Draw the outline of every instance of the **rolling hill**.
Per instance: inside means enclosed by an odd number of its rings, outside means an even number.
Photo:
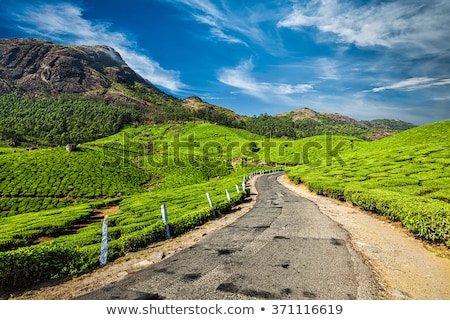
[[[318,135],[327,133],[331,133],[341,135],[352,135],[367,140],[376,140],[408,129],[415,128],[414,124],[399,120],[383,119],[364,121],[358,121],[352,118],[336,113],[317,112],[308,108],[303,108],[276,115],[274,117],[292,119],[294,130],[297,130],[297,137],[302,137]]]
[[[37,39],[5,39],[0,41],[0,137],[11,145],[40,146],[53,146],[90,141],[116,133],[127,124],[161,123],[181,121],[205,121],[247,130],[264,136],[298,138],[329,133],[350,135],[369,140],[379,138],[411,127],[413,125],[397,121],[359,122],[342,115],[318,113],[308,109],[294,111],[288,114],[277,116],[262,115],[251,117],[238,115],[234,111],[203,101],[197,97],[177,98],[165,93],[134,72],[114,49],[106,46],[64,46]],[[309,114],[309,116],[299,118],[299,114]]]
[[[98,268],[102,226],[96,215],[102,208],[114,206],[116,213],[109,217],[109,261],[165,238],[165,227],[161,219],[161,204],[168,205],[170,227],[174,236],[190,230],[211,218],[212,213],[227,214],[233,204],[243,199],[248,191],[242,188],[242,179],[253,173],[282,167],[296,183],[302,182],[315,192],[351,202],[400,222],[418,237],[434,243],[450,245],[450,202],[449,121],[417,127],[396,120],[359,121],[337,114],[326,114],[304,109],[277,116],[262,115],[253,117],[240,116],[228,109],[212,105],[196,97],[179,99],[166,94],[133,72],[113,49],[106,47],[68,47],[33,39],[0,40],[0,224],[0,287],[20,287],[50,279],[70,277]],[[67,143],[78,143],[75,151],[70,152],[61,147]],[[371,135],[378,134],[385,137],[371,142]],[[213,209],[207,201],[206,193],[211,196]]]
[[[211,209],[205,196],[207,192],[211,195],[216,211],[224,214],[245,193],[240,187],[243,177],[255,171],[269,170],[275,166],[285,167],[292,180],[305,183],[312,191],[346,200],[399,221],[419,237],[435,243],[449,244],[448,226],[450,222],[448,132],[450,121],[408,130],[400,134],[371,142],[352,137],[326,135],[294,140],[279,138],[268,139],[241,129],[231,128],[208,123],[190,123],[131,126],[114,135],[80,145],[77,152],[68,152],[61,148],[51,148],[29,151],[17,149],[18,152],[0,155],[3,164],[0,188],[2,211],[0,245],[0,261],[4,261],[0,279],[7,286],[25,285],[16,279],[30,283],[77,274],[97,267],[101,236],[101,222],[88,222],[99,208],[112,205],[118,206],[118,212],[109,218],[110,228],[109,261],[164,238],[164,228],[160,216],[160,204],[167,204],[174,236],[209,220]],[[68,230],[81,223],[88,224],[74,233]],[[36,274],[27,272],[31,268],[41,271]],[[226,189],[231,195],[230,201],[225,197]],[[430,143],[431,136],[437,143]]]
[[[31,145],[58,145],[85,142],[118,132],[126,124],[162,123],[169,121],[183,121],[195,119],[201,119],[234,126],[239,116],[230,110],[190,98],[179,99],[165,93],[135,73],[114,49],[106,46],[64,46],[37,39],[5,39],[0,41],[0,133],[2,140],[13,140],[16,145],[22,142]],[[99,123],[105,128],[98,128]]]

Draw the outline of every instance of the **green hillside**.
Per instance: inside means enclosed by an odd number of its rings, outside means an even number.
[[[310,118],[294,121],[291,115],[279,116],[270,116],[266,114],[250,117],[242,117],[226,109],[202,101],[192,102],[195,98],[178,99],[153,90],[139,83],[127,86],[115,83],[110,90],[110,95],[128,96],[129,101],[116,100],[107,102],[103,97],[94,94],[83,96],[67,94],[56,97],[45,96],[33,98],[15,93],[0,95],[0,148],[9,145],[15,147],[61,146],[71,143],[83,143],[116,134],[128,125],[160,124],[196,121],[205,121],[234,128],[239,128],[264,137],[297,139],[326,134],[352,136],[371,141],[378,135],[384,136],[410,128],[411,124],[380,119],[377,123],[359,123],[346,117],[336,119],[316,113],[318,121]]]
[[[62,148],[52,148],[2,155],[0,157],[0,216],[12,215],[67,206],[76,203],[104,197],[113,197],[119,193],[126,195],[143,192],[141,185],[150,179],[150,174],[134,166],[124,167],[120,157],[110,157],[106,158],[102,152],[91,150],[87,148],[81,148],[76,152],[68,152]]]
[[[156,241],[165,239],[164,225],[161,220],[160,206],[166,203],[173,237],[206,222],[213,215],[206,194],[210,194],[215,214],[224,214],[247,193],[241,186],[244,177],[254,170],[268,168],[264,166],[248,166],[228,161],[223,157],[205,157],[206,147],[211,140],[206,133],[208,129],[215,128],[217,132],[225,132],[234,139],[245,132],[218,126],[192,123],[184,125],[162,125],[130,127],[115,135],[96,141],[80,145],[76,152],[68,152],[62,148],[53,148],[0,154],[1,169],[0,186],[2,213],[0,220],[0,286],[22,286],[52,278],[66,277],[98,267],[102,223],[89,220],[104,206],[118,205],[118,213],[110,216],[108,233],[109,243],[108,260],[112,261],[130,251],[135,251]],[[196,141],[190,138],[192,134],[197,135]],[[229,201],[226,196],[227,189],[230,196]],[[186,147],[190,143],[195,148]],[[79,228],[79,224],[87,226]]]
[[[298,183],[303,182],[313,191],[317,193],[348,201],[371,211],[377,212],[395,221],[400,221],[404,227],[420,238],[437,243],[444,243],[450,247],[450,121],[445,121],[416,128],[373,142],[360,143],[352,150],[347,150],[341,153],[344,165],[336,164],[318,167],[313,170],[305,165],[289,169],[288,172],[291,179]]]
[[[226,214],[232,205],[246,195],[241,186],[244,176],[256,171],[284,168],[295,182],[305,182],[312,191],[349,201],[398,221],[421,238],[450,246],[449,223],[450,158],[448,136],[450,125],[449,121],[415,128],[371,143],[354,137],[325,135],[295,140],[280,138],[271,139],[243,130],[203,122],[134,126],[129,126],[111,136],[81,144],[76,152],[68,152],[62,148],[51,148],[28,151],[24,149],[0,149],[0,211],[0,286],[22,286],[52,278],[62,278],[97,268],[99,264],[101,233],[101,222],[92,219],[103,207],[116,206],[116,213],[109,216],[109,261],[166,238],[160,207],[165,204],[169,214],[169,222],[173,236],[186,232],[212,218],[212,212],[205,194],[210,193],[216,214]]]
[[[310,189],[322,194],[345,200],[398,221],[421,239],[450,246],[450,152],[449,121],[419,127],[397,120],[358,121],[339,114],[320,113],[304,108],[279,115],[241,116],[228,109],[210,104],[197,97],[178,99],[161,91],[131,70],[114,49],[103,46],[86,47],[64,46],[36,39],[2,39],[0,50],[0,74],[0,287],[28,286],[45,280],[70,277],[98,268],[103,214],[109,212],[109,261],[165,238],[165,227],[161,219],[161,205],[166,204],[172,235],[176,236],[204,223],[216,214],[227,214],[232,206],[243,199],[248,192],[241,184],[251,173],[284,168],[295,182],[305,182]],[[76,150],[70,152],[62,147],[67,144],[76,145]],[[49,78],[48,61],[54,61]],[[213,209],[207,200],[206,193],[211,197]]]

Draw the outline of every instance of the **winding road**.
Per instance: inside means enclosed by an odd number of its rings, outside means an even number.
[[[348,233],[338,224],[322,213],[314,203],[294,193],[279,183],[276,179],[284,173],[275,173],[260,176],[255,183],[258,194],[256,202],[252,209],[233,223],[217,231],[212,235],[201,240],[191,247],[118,281],[76,299],[101,300],[165,299],[176,300],[231,300],[254,299],[287,300],[317,299],[324,300],[365,299],[379,299],[381,290],[371,269],[365,264],[362,256],[351,247]]]

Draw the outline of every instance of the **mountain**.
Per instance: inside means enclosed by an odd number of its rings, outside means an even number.
[[[12,92],[18,84],[19,89],[27,92],[68,93],[79,93],[110,88],[113,81],[129,84],[136,82],[146,82],[142,78],[129,68],[118,53],[112,48],[105,46],[83,47],[66,47],[49,42],[32,39],[13,39],[9,40],[0,40],[0,71],[2,75],[2,93]]]
[[[347,116],[337,113],[317,112],[308,108],[303,108],[276,115],[275,117],[282,118],[290,118],[294,122],[296,127],[301,131],[301,134],[306,134],[307,136],[326,133],[324,127],[329,132],[340,134],[357,136],[367,140],[376,140],[393,134],[402,131],[416,127],[414,124],[406,122],[400,120],[384,119],[365,121],[359,121]]]
[[[84,142],[115,133],[125,125],[133,123],[140,124],[152,122],[184,121],[200,119],[236,127],[239,116],[233,111],[204,102],[200,98],[192,97],[181,100],[162,91],[133,71],[124,61],[118,52],[107,46],[65,46],[38,39],[2,39],[0,43],[0,117],[0,135],[3,140],[22,142],[54,145]],[[40,122],[40,126],[36,126],[36,122]]]
[[[116,133],[126,125],[133,124],[179,122],[200,120],[247,130],[253,133],[273,137],[301,138],[329,133],[354,136],[368,140],[377,139],[411,127],[412,125],[392,120],[385,120],[360,122],[340,114],[319,113],[306,108],[275,116],[263,115],[253,117],[241,116],[231,110],[208,103],[196,96],[179,99],[164,92],[140,76],[128,66],[117,51],[107,46],[65,46],[38,39],[2,39],[0,45],[0,139],[8,141],[8,145],[18,145],[22,143],[29,145],[60,145],[90,141]]]
[[[295,110],[275,115],[277,117],[283,117],[288,116],[292,117],[293,122],[294,121],[306,119],[310,119],[318,121],[319,119],[319,113],[315,111],[308,108],[301,108]]]
[[[119,100],[135,103],[142,106],[149,106],[148,101],[143,101],[139,98],[130,96],[125,89],[135,87],[151,95],[157,95],[167,101],[175,99],[157,88],[145,80],[131,69],[123,60],[118,52],[107,46],[64,46],[37,39],[5,39],[0,41],[0,94],[13,93],[26,94],[36,97],[44,95],[51,96],[58,96],[62,94],[71,94],[99,96],[107,102],[113,103]]]

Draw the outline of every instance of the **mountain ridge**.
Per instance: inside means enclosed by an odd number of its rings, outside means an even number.
[[[297,121],[307,119],[311,119],[319,122],[323,121],[321,116],[337,121],[341,122],[345,122],[364,128],[377,128],[391,130],[397,127],[401,130],[405,130],[411,128],[416,127],[416,125],[397,119],[384,119],[362,120],[357,120],[348,116],[337,113],[322,112],[318,112],[306,107],[301,108],[279,114],[274,116],[279,117],[291,116],[294,121]]]
[[[66,46],[43,40],[29,38],[0,39],[0,96],[11,95],[23,96],[35,99],[51,99],[65,97],[64,99],[77,101],[81,99],[87,109],[97,108],[94,102],[105,103],[119,109],[122,115],[113,115],[120,120],[113,120],[119,130],[125,124],[138,123],[159,123],[171,121],[195,121],[200,120],[248,130],[252,132],[270,136],[297,138],[325,133],[333,131],[339,134],[348,134],[371,140],[404,130],[401,126],[395,129],[390,128],[389,123],[384,122],[382,127],[374,125],[370,122],[362,122],[343,115],[318,112],[305,108],[273,116],[262,115],[257,117],[242,116],[230,109],[208,103],[195,96],[179,99],[161,90],[132,70],[116,50],[108,46]],[[13,107],[8,114],[0,114],[4,121],[0,120],[0,133],[7,131],[7,137],[2,134],[2,139],[14,137],[15,128],[12,132],[8,127],[19,116]],[[25,105],[29,104],[29,100],[20,102],[23,113],[27,111]],[[65,114],[58,114],[57,118],[64,122]],[[22,139],[28,140],[24,136],[28,130],[22,129]],[[75,139],[83,141],[90,136],[85,134],[83,139]],[[38,119],[30,119],[29,123],[34,123]],[[102,134],[98,133],[91,138],[97,138]],[[53,137],[64,132],[53,133]],[[65,123],[56,125],[64,127]],[[96,117],[98,122],[101,117]]]

